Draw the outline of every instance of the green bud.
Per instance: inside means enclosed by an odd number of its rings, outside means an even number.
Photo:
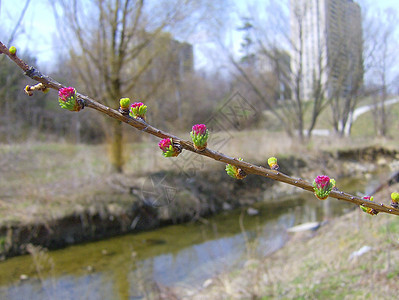
[[[397,192],[393,192],[391,195],[391,197],[392,201],[398,203],[399,201],[399,193]]]
[[[270,168],[274,170],[278,170],[279,168],[277,161],[277,158],[273,157],[270,157],[268,160],[268,164]]]
[[[121,98],[120,101],[120,106],[122,109],[126,109],[129,108],[130,103],[130,99],[128,98]]]
[[[11,46],[9,49],[9,51],[11,55],[15,55],[17,51],[17,48],[15,46]]]
[[[237,166],[229,164],[227,164],[225,169],[227,174],[231,177],[237,179],[244,179],[247,175],[245,171],[240,168],[237,167]],[[244,160],[242,158],[238,158],[239,162],[240,161]]]
[[[134,118],[139,119],[141,119],[145,121],[145,115],[147,111],[147,106],[145,105],[141,102],[136,102],[132,104],[130,108],[130,112],[129,115]]]

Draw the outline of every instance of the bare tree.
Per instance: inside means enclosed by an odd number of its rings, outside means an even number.
[[[103,103],[116,108],[121,97],[133,96],[147,100],[173,79],[168,66],[158,67],[161,62],[172,65],[174,61],[167,58],[170,52],[167,45],[175,37],[165,35],[165,31],[181,33],[178,29],[185,28],[187,32],[202,22],[213,6],[211,1],[178,0],[166,1],[123,0],[110,0],[83,2],[72,0],[58,0],[54,6],[55,11],[58,15],[63,40],[68,48],[71,61],[71,67],[75,66],[74,73],[81,83],[83,89],[88,93],[100,99]],[[115,171],[122,172],[124,162],[123,155],[123,132],[121,122],[108,120],[104,128],[111,146],[111,162]]]
[[[254,24],[244,27],[252,29],[252,58],[258,68],[260,60],[268,60],[270,72],[274,75],[275,81],[258,71],[254,73],[254,68],[248,72],[249,68],[233,59],[233,64],[240,75],[257,96],[281,123],[289,135],[296,133],[300,140],[304,140],[305,136],[310,138],[320,116],[324,109],[331,105],[333,113],[333,128],[342,135],[356,105],[363,82],[363,65],[360,8],[357,4],[344,1],[340,1],[334,5],[329,1],[306,1],[292,0],[276,4],[270,2],[264,17],[258,17],[253,9],[251,16]],[[287,93],[278,102],[275,94],[268,92],[270,85],[281,91],[282,85]],[[286,50],[290,55],[287,69],[281,54]]]
[[[394,83],[397,60],[396,50],[398,46],[397,33],[392,25],[393,24],[397,24],[398,20],[397,13],[393,10],[387,10],[383,12],[378,12],[373,16],[374,34],[369,37],[369,41],[371,50],[370,55],[367,62],[369,66],[368,83],[375,87],[375,91],[372,95],[374,108],[374,113],[373,113],[377,135],[386,136],[388,132],[388,128],[390,114],[386,107],[386,101],[388,98],[390,90]]]
[[[324,95],[324,82],[322,78],[325,66],[324,51],[318,51],[315,67],[313,71],[313,80],[311,90],[306,92],[304,88],[304,74],[305,28],[306,24],[305,16],[309,7],[307,2],[299,4],[292,1],[286,1],[276,4],[271,2],[263,8],[267,11],[264,16],[260,16],[252,9],[250,26],[242,27],[251,32],[251,39],[246,38],[252,42],[252,54],[253,65],[249,66],[231,56],[232,63],[242,81],[246,83],[260,103],[264,103],[264,108],[272,113],[282,125],[286,132],[292,137],[295,133],[303,142],[306,133],[310,138],[311,133],[315,126],[319,115],[326,106],[327,101]],[[305,118],[306,112],[311,109],[311,122],[306,123]],[[289,26],[291,24],[291,33]]]
[[[15,71],[15,70],[9,62],[4,56],[0,56],[0,113],[1,117],[0,120],[5,122],[0,122],[0,126],[3,130],[0,129],[0,135],[4,135],[7,142],[11,142],[11,136],[16,134],[16,128],[21,124],[19,119],[17,98],[19,82],[23,80],[23,74]],[[13,26],[12,28],[4,28],[4,24],[0,24],[2,33],[0,34],[0,38],[7,40],[7,43],[10,47],[20,32],[23,20],[30,3],[30,0],[26,0],[21,11],[20,11],[16,17],[16,22],[12,22]],[[0,1],[0,15],[1,13],[1,3]],[[4,16],[5,12],[3,12]]]

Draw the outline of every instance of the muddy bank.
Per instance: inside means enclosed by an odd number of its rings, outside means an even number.
[[[54,249],[78,243],[91,241],[126,233],[152,229],[169,224],[194,220],[223,211],[243,206],[249,206],[254,203],[266,199],[273,199],[278,193],[282,194],[293,191],[286,186],[278,188],[275,181],[258,176],[252,175],[241,181],[235,180],[227,176],[224,170],[221,168],[217,170],[200,171],[193,173],[159,172],[140,177],[129,175],[110,181],[102,193],[97,194],[94,203],[86,207],[78,206],[73,213],[48,220],[41,220],[28,224],[20,224],[16,223],[4,225],[0,229],[0,253],[3,258],[27,253],[27,244],[39,245],[50,249]],[[342,165],[359,156],[357,150],[353,151],[353,156],[346,154],[337,161],[337,154],[325,153],[316,158],[311,159],[297,158],[292,156],[279,159],[281,171],[289,175],[297,176],[312,175],[324,168],[344,174]],[[377,156],[390,161],[398,157],[397,153],[386,155],[383,150]],[[354,172],[354,168],[350,167],[347,171]]]
[[[39,245],[51,249],[59,248],[78,243],[92,241],[126,233],[152,229],[165,225],[196,220],[203,217],[242,206],[247,206],[264,199],[264,194],[276,183],[272,180],[252,175],[241,181],[235,180],[227,176],[223,168],[216,170],[206,171],[199,171],[190,174],[183,172],[158,172],[139,177],[127,175],[108,180],[103,191],[97,191],[86,207],[78,204],[72,213],[61,217],[48,220],[40,220],[27,224],[15,222],[0,227],[0,254],[2,258],[23,254],[27,253],[27,244]],[[302,159],[288,157],[280,160],[281,169],[291,174],[307,166]]]

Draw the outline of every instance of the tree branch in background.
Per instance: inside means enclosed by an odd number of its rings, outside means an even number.
[[[89,107],[107,115],[112,118],[125,123],[139,130],[163,139],[171,139],[174,145],[178,145],[180,151],[183,149],[233,166],[238,170],[242,179],[247,174],[251,174],[258,175],[295,186],[304,190],[317,193],[317,190],[313,184],[300,178],[295,178],[287,175],[274,169],[277,162],[273,161],[273,166],[269,169],[246,162],[240,159],[231,157],[219,152],[207,148],[200,150],[192,142],[181,139],[174,135],[156,128],[147,123],[142,118],[135,118],[128,116],[123,110],[119,111],[104,105],[87,96],[77,93],[76,94],[77,101],[85,107]],[[327,195],[334,198],[356,204],[361,206],[365,209],[368,209],[375,214],[379,212],[384,212],[390,214],[399,215],[399,211],[397,204],[399,194],[395,196],[396,202],[392,202],[392,207],[387,206],[382,203],[379,204],[373,201],[371,197],[362,198],[337,190],[329,181],[328,185],[329,189]],[[17,56],[15,52],[12,54],[6,46],[0,42],[0,52],[6,55],[24,71],[25,75],[40,83],[46,87],[58,90],[66,87],[49,77],[42,74],[34,68],[28,65]],[[318,178],[327,176],[318,176]],[[40,89],[44,88],[41,85]]]
[[[18,28],[20,28],[20,26],[24,17],[28,7],[30,3],[30,0],[27,0],[22,10],[18,20],[15,24],[14,28],[9,38],[8,43],[9,44],[11,44],[13,41],[16,35]]]

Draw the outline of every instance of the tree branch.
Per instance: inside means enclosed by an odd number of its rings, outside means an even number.
[[[87,96],[77,93],[77,98],[84,102],[85,107],[89,107],[127,124],[139,130],[160,138],[171,138],[176,143],[180,144],[183,149],[196,153],[224,163],[234,165],[242,169],[248,174],[252,174],[262,176],[274,180],[295,186],[304,190],[312,192],[314,191],[313,185],[309,182],[300,178],[295,178],[278,171],[264,168],[264,167],[255,165],[207,148],[201,151],[197,150],[194,146],[192,142],[181,139],[174,135],[156,128],[150,125],[144,121],[123,115],[118,111],[102,104]],[[47,87],[57,90],[66,87],[51,78],[42,74],[34,68],[29,66],[16,55],[11,54],[4,44],[0,41],[0,54],[3,53],[13,61],[24,71],[26,75],[34,80],[43,84]],[[399,209],[387,206],[382,203],[379,204],[373,201],[366,200],[338,190],[333,189],[329,195],[331,197],[373,209],[378,212],[384,212],[390,214],[399,215]]]

